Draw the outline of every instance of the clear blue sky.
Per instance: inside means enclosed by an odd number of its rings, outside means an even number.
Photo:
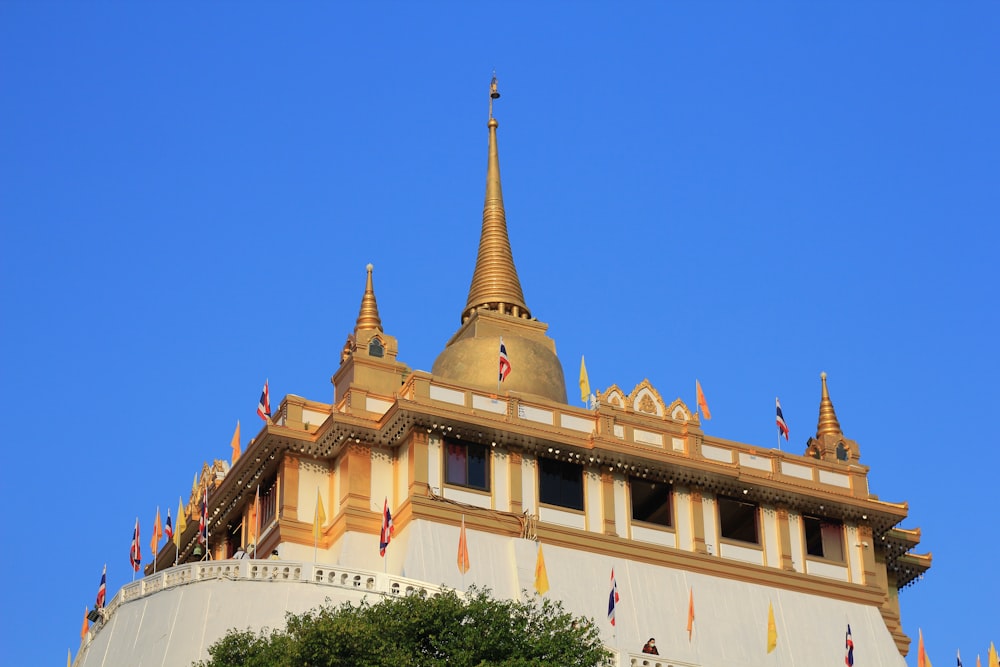
[[[914,640],[922,627],[932,660],[945,666],[959,647],[968,665],[999,637],[997,559],[998,278],[996,274],[1000,212],[1000,6],[996,3],[655,3],[621,7],[591,3],[465,3],[448,6],[213,3],[172,6],[8,1],[0,4],[0,253],[6,511],[0,514],[0,546],[9,600],[1,609],[9,664],[62,664],[107,562],[110,598],[129,579],[128,544],[138,514],[146,552],[155,508],[174,510],[205,459],[228,458],[232,428],[241,419],[245,444],[261,425],[254,413],[262,382],[269,377],[274,405],[286,392],[328,401],[341,347],[356,318],[367,262],[374,262],[376,292],[386,332],[398,337],[401,361],[427,371],[459,323],[475,261],[485,184],[487,86],[495,67],[503,96],[497,104],[503,185],[514,255],[528,304],[554,337],[571,386],[584,353],[593,386],[630,388],[647,377],[665,398],[692,400],[698,377],[712,407],[711,435],[774,447],[774,396],[780,396],[796,452],[815,429],[823,370],[844,432],[859,442],[874,494],[911,505],[906,527],[920,527],[935,563],[926,578],[901,593],[903,626]]]

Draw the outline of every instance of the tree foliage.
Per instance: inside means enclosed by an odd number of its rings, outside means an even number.
[[[196,667],[503,667],[598,667],[608,658],[593,621],[568,614],[559,602],[525,595],[522,600],[495,600],[488,591],[472,588],[464,597],[451,590],[430,596],[422,592],[396,598],[386,598],[374,604],[364,601],[357,607],[347,603],[337,606],[329,604],[299,615],[288,614],[285,630],[255,632],[232,630],[209,648],[209,660],[196,663]]]

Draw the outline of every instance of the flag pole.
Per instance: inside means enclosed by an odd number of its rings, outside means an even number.
[[[319,504],[318,503],[315,512],[314,527],[313,534],[314,532],[314,563],[317,563],[318,554],[319,512]],[[321,500],[319,495],[320,491],[318,484],[317,486],[317,503]]]
[[[260,517],[259,486],[260,486],[258,482],[255,498],[255,509],[254,513],[255,515],[254,538],[254,558],[256,558],[256,552],[258,548],[260,521]]]

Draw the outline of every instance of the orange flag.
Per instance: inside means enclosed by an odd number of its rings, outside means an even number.
[[[159,508],[157,507],[156,517],[152,531],[151,552],[154,563],[158,549],[158,543],[163,534]]]
[[[84,617],[80,636],[82,642],[86,638],[89,628],[88,609],[85,607]]]
[[[697,403],[700,408],[705,419],[709,421],[712,417],[699,381],[696,378],[696,387]]]
[[[235,464],[241,455],[240,446],[241,448],[240,439],[240,424],[238,420],[234,434],[231,441],[232,457],[232,463]]]
[[[458,548],[457,561],[458,568],[461,573],[464,574],[470,569],[470,562],[467,543],[464,516],[463,514]]]
[[[687,623],[687,630],[689,637],[689,643],[691,640],[695,615],[693,601],[693,586],[689,591],[689,599]]]
[[[930,660],[927,658],[922,635],[922,629],[918,629],[918,652],[917,661],[918,667],[932,667]]]

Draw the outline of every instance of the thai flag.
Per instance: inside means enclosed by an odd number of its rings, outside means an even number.
[[[380,556],[384,557],[388,546],[394,533],[394,527],[392,517],[388,506],[386,497],[384,505],[380,538],[380,549],[379,547]]]
[[[262,391],[257,410],[257,414],[266,422],[270,420],[271,414],[269,399],[269,393],[268,380],[266,380]]]
[[[95,608],[99,609],[104,607],[106,596],[106,564],[103,570],[100,584],[96,600]]]
[[[164,534],[169,540],[173,540],[173,530],[169,508],[168,507],[166,521],[164,528]]]
[[[853,653],[854,647],[850,626],[848,623],[845,641],[845,651],[846,649],[845,664],[848,667],[852,667],[854,663]]]
[[[611,586],[609,595],[608,612],[608,618],[612,626],[616,625],[615,613],[617,604],[620,600],[620,597],[617,588],[616,580],[613,568],[612,567],[611,576]]]
[[[137,517],[136,519],[132,542],[130,550],[130,563],[134,571],[139,571],[141,562],[141,552],[139,539],[139,521]]]
[[[207,539],[208,535],[207,528],[207,501],[208,489],[206,484],[203,499],[199,524],[198,543],[207,545]]]
[[[786,442],[789,438],[789,430],[783,418],[782,410],[778,399],[776,396],[776,412],[777,410],[776,422],[780,433],[785,436]]]
[[[504,381],[511,371],[511,366],[502,337],[500,338],[499,361],[499,373],[498,382]]]

